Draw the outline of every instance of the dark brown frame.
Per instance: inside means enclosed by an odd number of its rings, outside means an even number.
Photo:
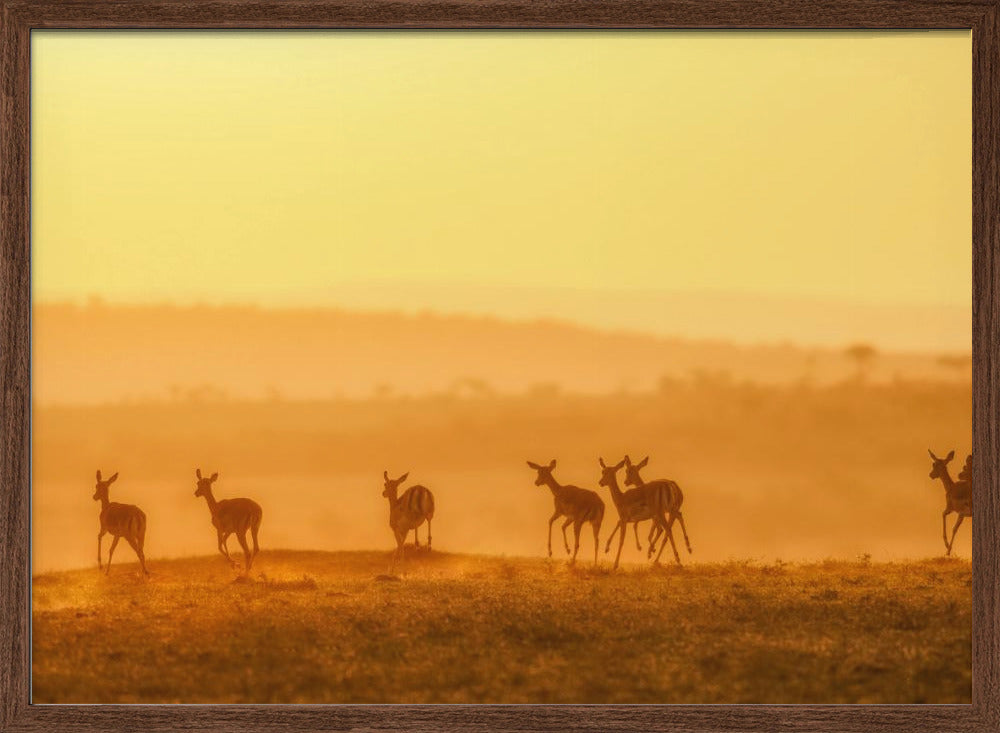
[[[1000,317],[1000,165],[1000,0],[332,0],[265,2],[239,0],[0,0],[0,69],[3,77],[0,104],[0,417],[0,708],[0,731],[207,729],[241,731],[252,729],[319,730],[394,728],[409,730],[669,730],[982,732],[1000,730],[1000,501],[997,458],[1000,454],[1000,361],[996,358]],[[403,28],[675,28],[972,29],[973,36],[973,438],[977,503],[973,539],[974,565],[973,691],[971,705],[797,706],[333,706],[34,706],[29,704],[30,305],[29,176],[30,30],[50,28]]]

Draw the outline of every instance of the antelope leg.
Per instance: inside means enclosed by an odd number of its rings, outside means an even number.
[[[571,550],[566,535],[566,528],[574,521],[571,517],[567,517],[566,521],[562,524],[562,531],[565,547],[567,554],[571,554]]]
[[[596,568],[598,561],[599,539],[600,524],[594,521],[592,524],[594,536],[595,547],[594,562]]]
[[[622,526],[622,520],[620,520],[613,529],[606,543],[605,554],[609,552],[612,541],[619,530]]]
[[[689,554],[693,552],[686,530],[684,519],[682,514],[679,510],[677,513],[677,518],[679,521],[682,531],[685,543]]]
[[[680,558],[672,531],[672,526],[668,525],[668,537],[675,559],[676,564],[678,565],[682,564]],[[672,518],[670,524],[672,525],[673,521]]]
[[[126,537],[126,540],[134,551],[139,559],[142,571],[146,575],[150,575],[145,565],[144,552],[136,540]]]
[[[109,550],[109,557],[108,562],[106,568],[106,574],[110,573],[111,562],[114,551],[119,541],[120,537],[116,535],[113,539],[112,543]]]
[[[660,539],[662,537],[663,531],[662,527],[654,521],[649,534],[649,546],[647,554],[647,558],[651,558],[656,550],[656,544]]]
[[[572,555],[571,564],[575,564],[576,559],[579,548],[580,540],[580,532],[582,528],[582,522],[574,522],[574,531],[575,543]]]
[[[390,562],[390,575],[394,572],[397,562],[403,560],[403,549],[405,541],[406,532],[401,533],[398,531],[394,531],[394,535],[397,543],[397,545],[392,554]]]
[[[560,515],[557,511],[552,516],[549,521],[548,530],[548,556],[551,557],[552,555],[551,539],[551,535],[552,525]]]
[[[245,560],[245,573],[249,574],[252,561],[251,554],[246,539],[246,534],[237,532],[236,536],[240,545],[244,552]]]
[[[616,557],[613,568],[616,569],[619,567],[620,558],[622,551],[626,535],[626,531],[624,529],[619,536],[619,540],[617,552]]]
[[[662,516],[658,517],[656,521],[663,523],[662,529],[671,545],[677,564],[680,564],[679,554],[677,551],[672,532],[673,517],[672,516],[669,522],[665,522]],[[659,552],[656,557],[654,564],[658,564],[663,551],[667,544],[666,540],[661,543]]]
[[[960,526],[963,522],[965,515],[960,513],[954,527],[949,544],[948,551],[949,556],[953,547],[955,537]]]
[[[221,554],[225,557],[232,567],[235,567],[235,563],[228,552],[228,549],[226,544],[228,539],[229,533],[224,534],[220,532],[218,535],[218,548]]]

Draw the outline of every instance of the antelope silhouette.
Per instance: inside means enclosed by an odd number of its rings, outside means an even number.
[[[143,573],[148,576],[144,555],[144,542],[146,527],[146,515],[137,506],[111,502],[109,498],[109,486],[117,480],[119,473],[115,473],[107,479],[103,481],[101,471],[97,470],[95,492],[92,499],[101,502],[100,527],[97,539],[98,551],[98,566],[100,571],[102,564],[101,548],[103,536],[108,532],[114,537],[109,552],[106,574],[110,574],[111,560],[120,538],[124,538],[135,552],[139,560]]]
[[[677,483],[668,479],[655,480],[647,483],[641,478],[640,472],[648,463],[648,455],[635,465],[627,454],[625,458],[626,473],[625,484],[634,487],[650,487],[646,490],[660,494],[655,501],[670,517],[666,525],[671,530],[675,520],[679,520],[688,553],[692,553],[692,549],[681,509],[685,496]],[[656,542],[663,533],[663,528],[655,521],[650,535],[649,557],[653,553]],[[670,540],[676,561],[680,562],[672,534],[667,538]],[[661,555],[664,545],[660,546]]]
[[[566,528],[573,523],[575,544],[572,554],[571,564],[575,563],[579,547],[580,532],[584,523],[592,523],[595,544],[594,561],[596,566],[598,559],[599,534],[604,515],[605,505],[596,492],[571,485],[561,485],[553,478],[552,471],[557,466],[554,458],[546,467],[528,460],[526,464],[537,472],[535,486],[547,486],[553,494],[554,504],[554,512],[549,521],[548,528],[548,555],[552,557],[551,536],[552,524],[560,517],[567,517],[561,528],[567,553],[571,553],[566,536]]]
[[[197,487],[194,493],[196,497],[204,496],[210,510],[212,524],[217,529],[218,549],[234,569],[236,565],[229,554],[226,543],[229,535],[235,533],[244,552],[245,560],[245,572],[249,573],[253,560],[259,552],[258,533],[262,518],[262,508],[255,502],[246,498],[216,500],[212,491],[212,484],[220,477],[217,472],[208,478],[203,478],[200,469],[196,469]],[[248,530],[252,536],[254,550],[249,549],[246,537]]]
[[[611,543],[616,533],[620,533],[617,553],[613,568],[618,568],[624,542],[626,537],[628,524],[632,523],[636,530],[636,542],[639,547],[637,528],[638,522],[652,518],[655,526],[666,525],[663,515],[656,513],[659,507],[654,496],[643,487],[634,488],[622,493],[617,480],[617,473],[626,463],[624,459],[617,464],[609,466],[599,457],[599,464],[602,470],[602,474],[599,484],[608,488],[611,492],[612,498],[619,515],[619,520],[606,542],[605,553],[609,551]]]
[[[942,524],[943,538],[946,549],[946,555],[950,555],[952,551],[954,540],[958,530],[966,516],[972,517],[972,503],[971,482],[967,480],[954,481],[951,477],[948,470],[948,464],[954,457],[954,449],[944,458],[939,458],[928,448],[928,452],[932,460],[932,467],[929,477],[933,479],[940,479],[944,487],[946,504],[942,516]],[[947,516],[952,513],[958,513],[958,517],[954,526],[950,541],[947,532]],[[971,476],[971,455],[963,472]]]
[[[396,479],[390,479],[388,473],[383,471],[384,487],[382,494],[389,502],[389,523],[395,537],[397,545],[391,560],[390,569],[394,568],[397,561],[403,558],[405,539],[412,528],[415,539],[415,546],[419,547],[417,529],[426,520],[428,527],[428,551],[432,545],[431,524],[435,509],[435,504],[432,492],[421,484],[408,487],[402,496],[398,496],[399,485],[408,478],[408,472]]]

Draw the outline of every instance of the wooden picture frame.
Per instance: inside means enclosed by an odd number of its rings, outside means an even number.
[[[148,731],[193,729],[236,730],[264,729],[307,730],[385,729],[420,730],[725,730],[950,731],[974,733],[1000,729],[1000,407],[1000,360],[997,356],[1000,313],[1000,0],[726,0],[591,0],[331,0],[268,2],[245,0],[89,0],[0,0],[2,92],[0,99],[0,154],[2,163],[0,225],[0,394],[2,401],[2,461],[0,465],[0,731],[129,729]],[[972,29],[973,99],[973,440],[978,498],[973,545],[973,680],[971,705],[741,706],[360,706],[142,706],[30,705],[30,358],[31,259],[29,182],[30,162],[30,36],[32,29],[76,29],[559,28],[840,29]]]

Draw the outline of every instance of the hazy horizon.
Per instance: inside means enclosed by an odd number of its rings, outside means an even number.
[[[872,341],[850,340],[830,346],[807,346],[790,341],[750,342],[702,336],[653,334],[620,328],[600,328],[538,314],[530,318],[503,318],[466,312],[450,314],[427,310],[358,310],[327,308],[265,308],[258,305],[123,305],[93,299],[84,305],[36,303],[33,318],[33,399],[37,405],[76,404],[172,399],[188,395],[203,399],[317,399],[474,392],[516,395],[543,387],[590,394],[656,390],[664,380],[690,379],[702,374],[747,383],[829,385],[861,378],[876,384],[904,380],[960,382],[970,379],[970,352],[966,349],[904,350],[883,348]],[[859,364],[848,349],[863,343],[873,348],[872,356]],[[869,313],[865,323],[879,320]],[[918,322],[930,323],[933,313]]]
[[[324,293],[299,293],[265,303],[250,297],[167,299],[154,296],[109,297],[96,293],[75,297],[36,300],[37,305],[71,305],[81,307],[96,303],[112,307],[245,307],[279,311],[306,310],[350,311],[365,314],[400,313],[499,319],[510,322],[552,321],[599,331],[650,335],[655,337],[728,342],[745,346],[787,344],[805,348],[841,348],[857,343],[868,343],[880,349],[899,352],[971,352],[971,305],[902,303],[888,304],[811,296],[754,295],[740,292],[627,290],[568,288],[494,287],[471,284],[444,286],[437,284],[371,282],[351,285],[332,285]],[[652,309],[661,315],[657,321],[648,318]]]

